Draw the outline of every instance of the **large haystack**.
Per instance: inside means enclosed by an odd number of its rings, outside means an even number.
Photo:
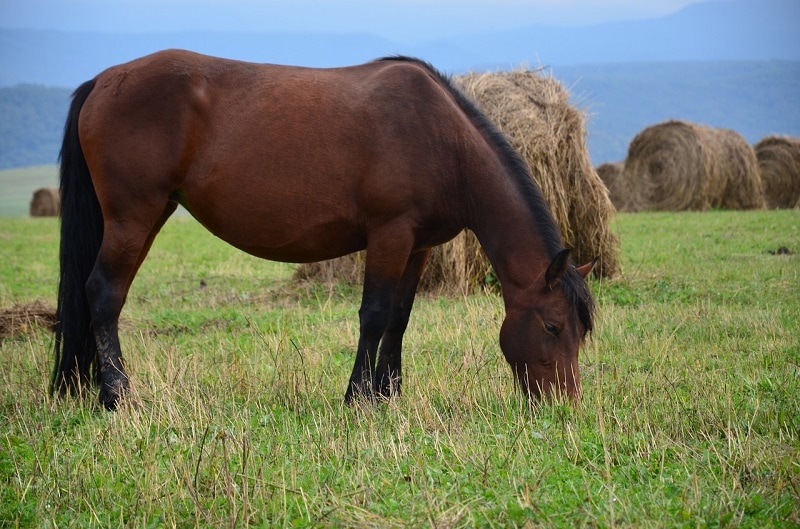
[[[60,212],[60,196],[59,189],[54,187],[48,187],[36,190],[33,195],[30,205],[30,216],[36,217],[49,216],[59,216]]]
[[[755,145],[755,150],[761,175],[767,207],[772,208],[795,208],[800,207],[800,138],[772,135],[764,138]]]
[[[578,264],[600,256],[596,273],[609,278],[617,273],[619,243],[609,226],[614,209],[605,186],[591,164],[585,142],[585,116],[569,103],[567,90],[555,79],[538,71],[518,70],[512,72],[472,73],[454,78],[455,83],[469,96],[506,135],[527,162],[535,181],[539,184],[567,245],[573,247],[573,259]],[[482,287],[492,269],[473,234],[466,231],[448,244],[434,249],[421,284],[422,289],[468,292]],[[318,278],[326,280],[361,280],[363,257],[357,254],[322,264],[302,265],[295,276],[302,278]]]
[[[644,129],[630,143],[623,174],[627,188],[631,191],[630,210],[704,210],[714,207],[733,209],[756,209],[764,207],[764,197],[754,151],[740,134],[732,130],[715,128],[683,121],[667,121]]]

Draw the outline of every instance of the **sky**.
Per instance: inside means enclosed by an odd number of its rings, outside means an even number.
[[[482,31],[510,29],[538,24],[564,26],[578,26],[610,21],[650,18],[669,14],[700,0],[280,0],[267,1],[246,0],[0,0],[0,27],[78,31],[125,32],[154,32],[196,30],[263,32],[296,32],[369,33],[389,39],[422,40]]]

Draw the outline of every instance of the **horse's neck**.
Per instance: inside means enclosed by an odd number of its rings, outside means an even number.
[[[512,182],[502,182],[502,185],[496,185],[496,181],[485,181],[473,187],[472,208],[469,228],[474,232],[498,276],[506,303],[510,302],[538,280],[542,281],[550,260],[540,228],[530,211],[530,207],[520,195]]]

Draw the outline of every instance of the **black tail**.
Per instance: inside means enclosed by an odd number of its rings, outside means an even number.
[[[94,266],[103,236],[103,220],[101,210],[79,139],[78,120],[82,107],[96,83],[92,80],[83,84],[74,92],[65,127],[60,159],[61,227],[60,254],[60,271],[55,332],[55,363],[51,384],[51,393],[75,392],[81,384],[98,383],[97,350],[85,288],[87,280]]]

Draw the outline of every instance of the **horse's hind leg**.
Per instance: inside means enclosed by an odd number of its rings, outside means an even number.
[[[412,254],[396,291],[389,319],[381,341],[373,383],[374,388],[379,396],[387,398],[400,393],[402,379],[401,362],[403,336],[408,324],[420,278],[422,274],[430,252],[429,250]]]
[[[118,332],[119,315],[136,272],[143,261],[157,233],[175,209],[175,205],[171,202],[152,223],[126,222],[114,219],[106,220],[102,245],[96,262],[87,282],[86,289],[91,312],[92,324],[98,349],[98,365],[100,389],[100,401],[108,409],[114,409],[129,387],[128,378],[123,364]]]

